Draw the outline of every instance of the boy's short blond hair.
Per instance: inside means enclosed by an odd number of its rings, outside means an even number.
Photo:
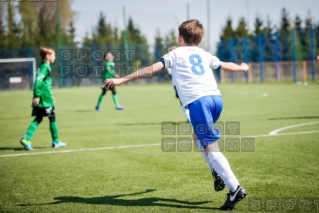
[[[40,50],[40,55],[43,61],[45,59],[47,54],[51,55],[52,54],[55,52],[53,48],[47,47],[41,47]]]
[[[205,33],[203,25],[196,19],[192,19],[184,22],[180,25],[178,29],[179,31],[179,35],[183,37],[185,43],[189,45],[195,45],[197,46],[201,41]]]

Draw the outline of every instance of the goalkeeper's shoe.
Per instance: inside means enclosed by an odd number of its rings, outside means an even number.
[[[67,146],[67,143],[59,141],[53,141],[52,144],[52,148],[56,148],[63,147]]]
[[[247,196],[247,194],[246,189],[239,185],[238,186],[235,192],[230,192],[227,194],[227,198],[223,206],[220,207],[220,210],[233,210],[233,209],[237,203],[243,199]]]
[[[225,184],[224,182],[214,169],[213,168],[212,175],[214,179],[214,187],[215,191],[221,191],[225,188]]]
[[[28,151],[33,150],[32,146],[31,145],[31,141],[26,139],[25,135],[24,138],[23,136],[20,140],[21,146],[22,144],[25,150],[30,150]]]

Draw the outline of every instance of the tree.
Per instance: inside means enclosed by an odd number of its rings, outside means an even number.
[[[301,59],[303,55],[302,48],[304,44],[305,46],[305,39],[304,30],[301,25],[302,25],[302,21],[299,16],[298,14],[295,18],[294,23],[294,25],[296,36],[297,37],[295,43],[296,41],[296,47],[297,59]]]
[[[141,31],[138,26],[136,26],[132,19],[133,18],[129,18],[128,24],[126,28],[127,30],[127,35],[128,39],[129,49],[133,49],[136,51],[137,55],[137,59],[138,61],[136,62],[137,66],[142,65],[142,66],[146,66],[150,64],[150,59],[151,59],[149,51],[149,45],[148,47],[146,36],[142,35]],[[121,36],[121,41],[124,41],[124,31],[122,31]]]
[[[76,29],[75,29],[73,21],[71,21],[69,25],[68,34],[67,40],[68,46],[75,46],[76,44],[75,40],[74,42],[75,37],[75,33]]]
[[[264,27],[263,32],[268,34],[272,34],[273,30],[272,22],[269,16],[270,15],[267,15],[266,20],[266,26]]]
[[[115,23],[115,26],[112,31],[112,35],[113,41],[114,44],[118,44],[121,43],[120,40],[118,27],[117,27]]]
[[[273,28],[269,16],[267,16],[266,21],[265,23],[261,17],[257,16],[254,23],[254,27],[253,35],[249,40],[249,50],[250,58],[249,56],[250,61],[256,62],[260,60],[260,54],[259,47],[260,49],[259,37],[261,37],[262,45],[262,56],[263,56],[262,60],[267,61],[272,61],[274,58],[274,38],[272,32]]]
[[[221,34],[220,37],[221,40],[225,40],[233,38],[236,36],[235,32],[232,27],[232,21],[231,17],[228,17],[226,21],[226,25],[223,29]]]
[[[40,46],[44,45],[57,46],[58,33],[56,32],[60,31],[61,36],[62,40],[62,45],[67,45],[70,40],[68,36],[68,31],[70,24],[73,20],[75,13],[71,8],[72,0],[63,0],[65,1],[47,2],[34,2],[26,1],[20,2],[18,6],[21,17],[22,33],[22,46]],[[58,19],[60,22],[60,27],[58,30]]]
[[[28,1],[21,3],[18,5],[20,16],[21,14],[22,36],[22,42],[21,46],[23,47],[30,46],[35,46],[36,44],[36,39],[37,35],[33,35],[37,32],[37,26],[38,28],[37,22],[36,22],[38,14],[36,6],[37,5],[33,2]]]
[[[247,27],[247,25],[246,21],[244,17],[241,17],[239,21],[238,25],[234,33],[235,33],[236,37],[240,38],[247,37],[249,34]]]
[[[52,38],[56,33],[56,32],[52,26],[50,26],[50,22],[51,20],[47,16],[46,11],[49,10],[48,6],[46,6],[50,4],[42,4],[39,9],[38,14],[37,27],[38,25],[38,33],[39,33],[36,39],[36,45],[38,46],[42,46],[46,41],[47,45],[52,45],[52,43],[54,39]],[[50,39],[49,37],[50,35]]]
[[[312,12],[308,11],[305,21],[305,25],[307,25],[304,27],[309,28],[313,25],[312,22],[313,24],[311,13]]]
[[[262,19],[258,15],[255,19],[254,24],[254,29],[252,33],[252,35],[249,39],[248,44],[249,42],[249,61],[254,62],[255,62],[259,61],[259,40],[258,36],[262,35],[264,33],[264,29],[263,27],[264,23]]]
[[[261,25],[259,30],[260,30],[258,35],[262,36],[262,52],[263,50],[262,56],[263,56],[262,60],[267,61],[273,61],[274,59],[274,49],[275,42],[274,37],[272,33],[273,30],[271,22],[269,15],[267,15],[265,23],[262,19],[262,25]],[[258,60],[260,59],[259,56],[259,52],[260,51],[256,50],[256,54],[258,52]],[[259,42],[257,37],[256,42],[259,46]]]
[[[314,28],[314,38],[317,50],[317,54],[315,55],[319,55],[319,21],[318,21]]]
[[[156,31],[155,43],[154,50],[154,57],[155,61],[158,61],[167,51],[168,50],[164,48],[164,40],[162,36],[161,35],[159,28],[157,28]],[[167,70],[163,72],[159,72],[155,75],[158,77],[158,81],[166,80],[170,79],[170,75],[167,72]]]
[[[165,37],[164,44],[164,51],[165,51],[169,50],[167,49],[173,46],[177,46],[178,45],[177,40],[177,36],[175,34],[175,30],[171,30]]]
[[[313,21],[312,18],[311,13],[312,12],[308,11],[306,18],[304,22],[305,22],[305,26],[303,30],[303,39],[301,40],[302,46],[302,51],[303,55],[302,59],[305,60],[311,60],[311,46],[310,48],[311,40],[311,29],[313,25]]]
[[[264,32],[263,29],[263,20],[261,18],[257,16],[254,23],[254,29],[253,34],[254,36],[258,36],[258,35],[263,33]]]
[[[85,47],[91,46],[93,44],[92,39],[89,38],[89,34],[88,31],[86,31],[85,36],[82,42],[82,45]]]
[[[165,52],[164,48],[164,44],[163,43],[164,39],[162,38],[158,27],[156,31],[155,43],[154,50],[154,54],[155,60],[157,60],[162,56],[163,56]]]
[[[18,24],[15,19],[16,11],[16,9],[14,5],[10,2],[8,2],[7,5],[7,38],[11,38],[7,40],[7,46],[12,48],[13,47],[20,47],[20,38],[19,40],[20,34],[20,29]]]
[[[118,49],[118,46],[113,46],[121,43],[120,40],[118,33],[118,29],[115,25],[114,29],[111,24],[106,21],[105,15],[101,12],[100,12],[97,25],[92,30],[90,38],[88,31],[82,42],[83,46],[90,46],[94,45],[105,46],[109,49]]]
[[[310,32],[312,25],[312,20],[310,12],[308,12],[308,14],[304,22],[305,22],[305,25],[306,26],[302,27],[302,21],[298,15],[295,18],[294,24],[297,37],[296,40],[296,47],[297,59],[302,60],[309,60],[311,59],[310,44]]]
[[[97,26],[95,32],[93,32],[92,40],[94,45],[101,45],[112,44],[113,42],[112,28],[110,24],[106,23],[106,20],[104,15],[103,12],[100,12],[100,13]]]
[[[302,21],[299,16],[298,14],[295,18],[294,24],[296,31],[301,31],[302,27],[301,28]]]
[[[128,37],[128,43],[131,44],[142,44],[140,43],[146,44],[147,42],[147,41],[146,37],[142,35],[140,30],[133,22],[132,18],[129,18],[127,29]]]
[[[231,60],[231,56],[230,51],[231,53],[229,40],[235,38],[236,36],[235,30],[233,29],[232,24],[232,18],[229,16],[226,21],[226,23],[225,27],[222,28],[222,32],[220,36],[221,41],[218,45],[217,47],[217,51],[218,57],[222,60],[226,61],[230,61]]]
[[[281,12],[281,19],[280,26],[280,30],[278,38],[279,42],[279,56],[280,60],[285,61],[290,60],[292,59],[291,54],[291,41],[292,41],[290,29],[290,21],[289,14],[284,7]]]
[[[247,29],[247,25],[246,21],[244,17],[243,17],[241,18],[240,19],[238,25],[234,33],[235,33],[236,36],[234,40],[234,60],[241,61],[245,60],[244,59],[244,46],[243,39],[249,35],[249,33]]]
[[[290,26],[290,22],[289,13],[285,8],[283,8],[281,13],[281,17],[280,30],[283,31],[288,31]]]
[[[0,48],[4,48],[5,47],[5,43],[6,41],[5,42],[6,36],[4,22],[4,12],[5,4],[4,2],[0,2]]]

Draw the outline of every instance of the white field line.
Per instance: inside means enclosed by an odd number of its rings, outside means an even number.
[[[269,133],[269,135],[275,135],[279,132],[285,130],[297,127],[309,125],[318,124],[319,122],[319,121],[314,122],[306,123],[305,123],[294,125],[284,127],[277,129],[274,130]]]
[[[2,157],[17,157],[21,156],[40,155],[50,154],[67,153],[75,152],[90,151],[106,150],[119,149],[124,149],[131,148],[146,147],[159,146],[162,144],[160,143],[156,143],[154,144],[141,144],[137,145],[121,146],[106,147],[94,148],[77,149],[65,150],[54,151],[40,152],[27,152],[19,154],[10,154],[0,155],[0,159]],[[256,138],[267,137],[281,136],[292,135],[311,134],[314,134],[319,133],[319,130],[317,131],[295,132],[293,133],[286,133],[271,135],[267,134],[263,135],[241,136],[241,138],[246,137],[252,137]]]
[[[103,150],[120,149],[133,148],[140,147],[144,147],[157,146],[160,144],[156,143],[158,144],[145,144],[135,145],[125,146],[109,147],[91,148],[80,149],[66,150],[53,151],[41,152],[30,153],[30,152],[18,154],[14,154],[0,155],[0,157],[13,157],[20,156],[37,155],[49,154],[64,153],[76,152],[87,151],[92,151]]]

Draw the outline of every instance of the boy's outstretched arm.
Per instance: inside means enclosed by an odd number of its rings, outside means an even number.
[[[163,69],[164,67],[163,63],[162,62],[158,62],[152,65],[141,69],[128,75],[118,79],[106,79],[108,80],[104,81],[104,85],[108,87],[108,88],[112,87],[116,85],[120,85],[124,83],[145,77],[147,77],[151,76],[155,73]]]
[[[236,64],[231,62],[222,62],[221,60],[221,69],[225,70],[226,71],[233,71],[231,72],[240,71],[247,71],[249,70],[249,66],[245,63],[243,63],[239,65]]]

